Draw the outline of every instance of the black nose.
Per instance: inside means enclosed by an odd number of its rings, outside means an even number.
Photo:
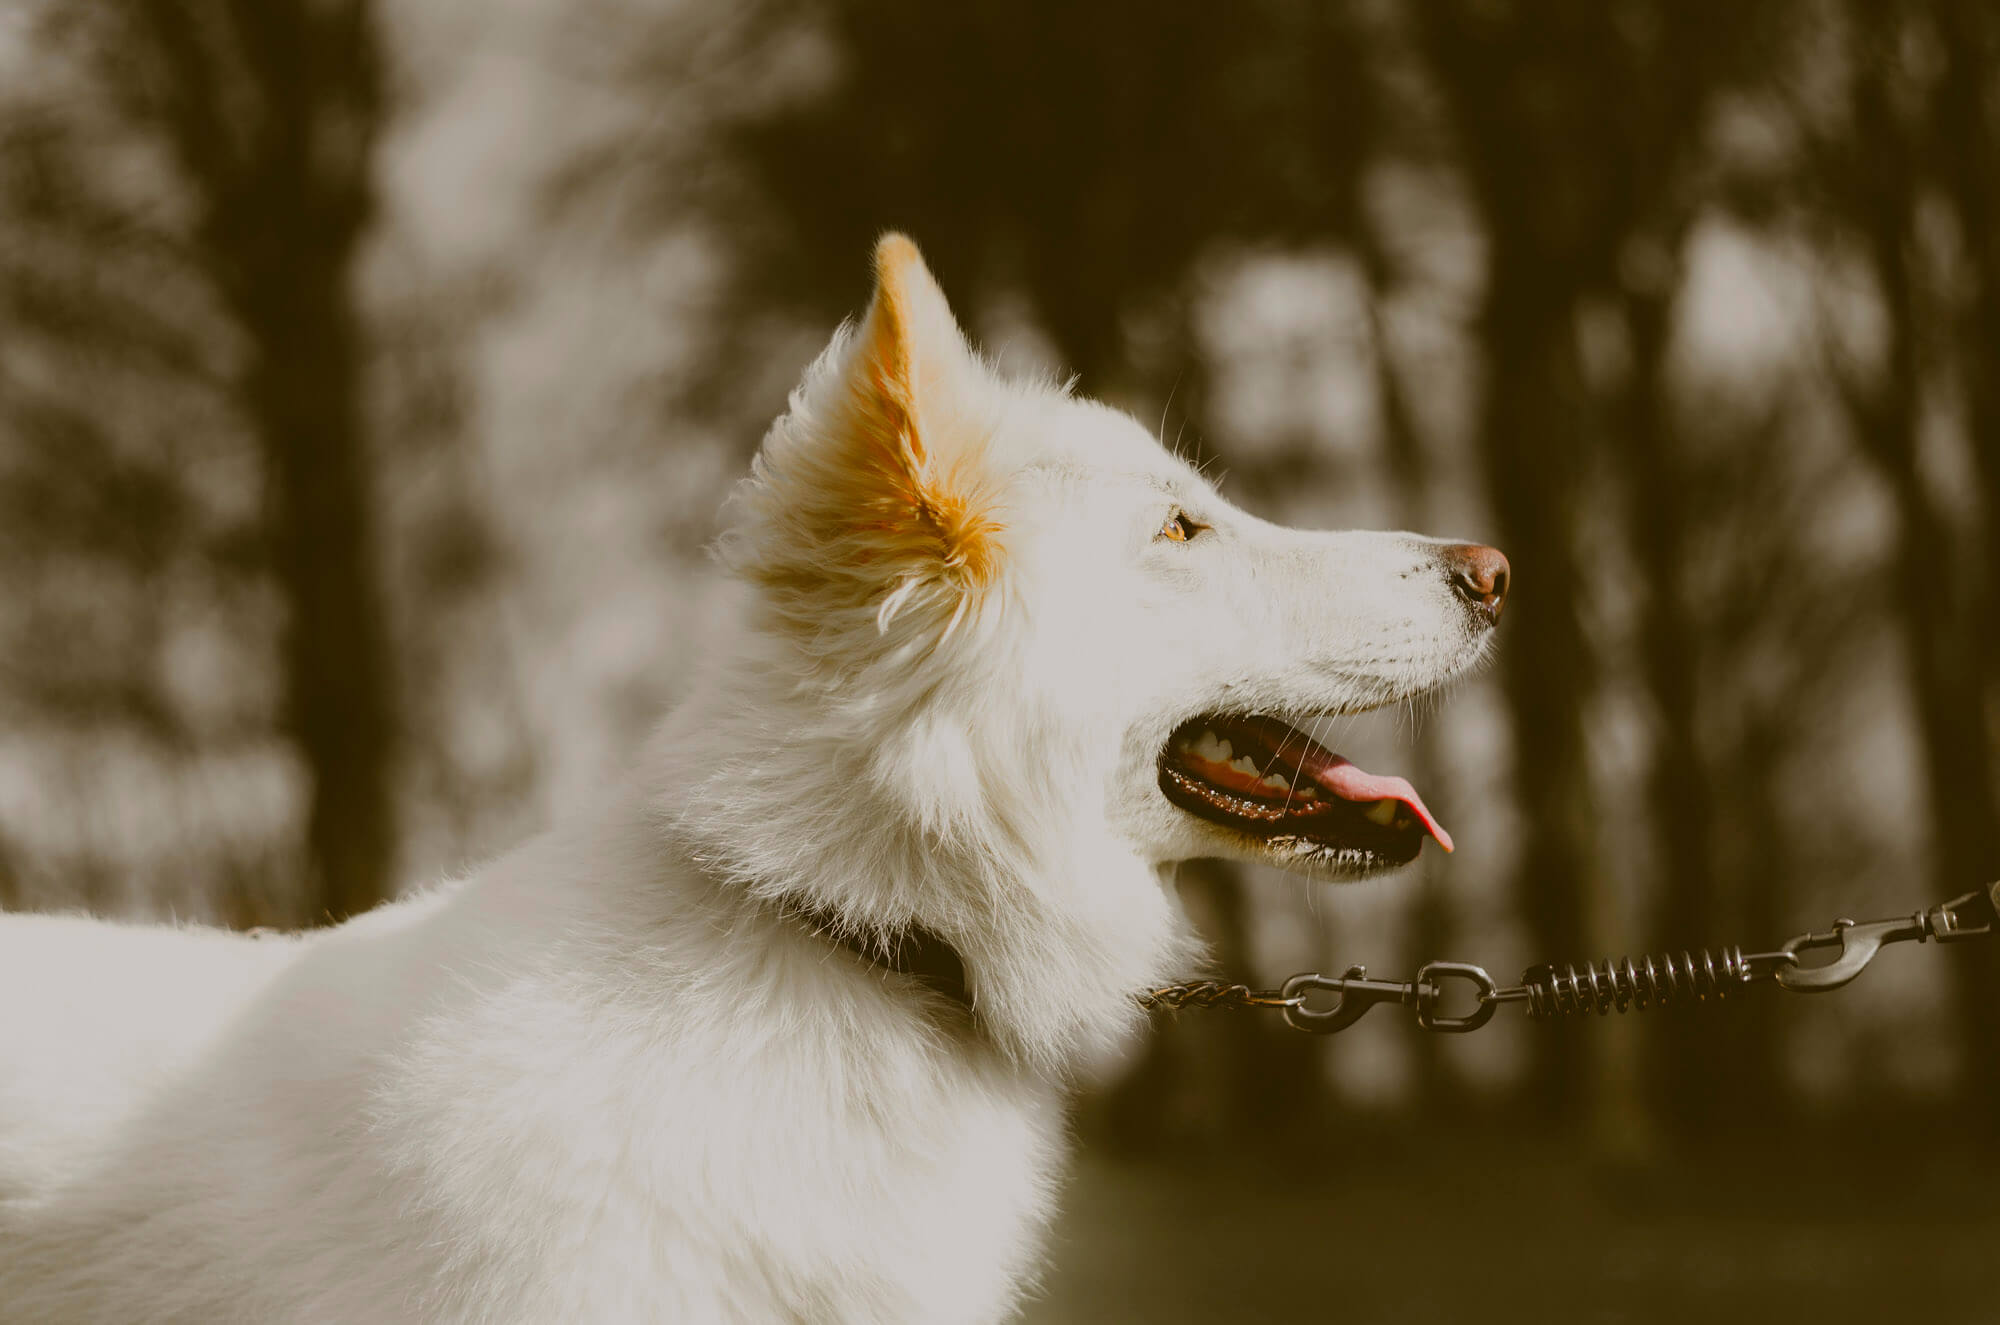
[[[1507,558],[1495,548],[1481,545],[1460,544],[1445,547],[1438,552],[1442,565],[1458,594],[1494,623],[1499,619],[1509,587],[1510,569]]]

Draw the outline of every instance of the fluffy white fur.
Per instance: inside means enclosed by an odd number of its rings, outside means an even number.
[[[1046,383],[1004,382],[968,349],[914,248],[893,236],[879,249],[876,303],[811,369],[736,500],[719,554],[737,582],[737,625],[620,796],[466,878],[316,934],[270,939],[36,915],[0,918],[0,1311],[9,1321],[985,1321],[1007,1316],[1031,1280],[1061,1161],[1064,1081],[1083,1057],[1132,1032],[1136,990],[1191,973],[1200,955],[1170,890],[1175,862],[1202,854],[1272,859],[1273,849],[1174,809],[1156,786],[1158,752],[1177,724],[1211,709],[1303,716],[1368,708],[1430,689],[1477,659],[1485,645],[1424,538],[1285,531],[1236,510],[1129,418]],[[782,912],[778,902],[819,906],[862,935],[920,922],[965,955],[979,1020],[970,1034],[913,983],[870,967]],[[1211,528],[1186,544],[1156,536],[1177,510]],[[1359,862],[1304,852],[1285,862],[1333,876]]]

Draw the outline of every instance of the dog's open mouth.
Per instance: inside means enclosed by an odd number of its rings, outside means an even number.
[[[1336,852],[1352,852],[1393,865],[1416,858],[1427,836],[1449,853],[1452,840],[1406,779],[1369,773],[1287,724],[1271,717],[1208,715],[1184,724],[1173,733],[1160,758],[1159,786],[1169,801],[1194,815],[1256,838]]]

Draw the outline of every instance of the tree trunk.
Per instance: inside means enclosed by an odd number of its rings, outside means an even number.
[[[1586,432],[1584,390],[1572,332],[1570,300],[1548,289],[1538,263],[1514,261],[1496,236],[1483,338],[1489,357],[1482,431],[1486,475],[1501,538],[1521,590],[1509,598],[1509,637],[1501,651],[1503,684],[1514,718],[1515,780],[1525,834],[1515,889],[1538,950],[1559,961],[1595,948],[1591,914],[1595,821],[1583,721],[1596,670],[1577,612],[1584,593],[1573,544]],[[1589,1092],[1587,1040],[1580,1035],[1536,1036],[1530,1080],[1538,1113],[1571,1121],[1583,1112]]]
[[[1641,666],[1656,712],[1656,741],[1647,781],[1661,896],[1653,927],[1657,946],[1677,951],[1720,942],[1725,921],[1715,863],[1715,826],[1711,778],[1700,747],[1700,631],[1687,609],[1684,575],[1691,543],[1692,498],[1683,443],[1673,426],[1661,380],[1678,274],[1644,289],[1627,288],[1624,304],[1633,360],[1618,454],[1623,461],[1626,521],[1646,591],[1640,619]],[[1698,1135],[1723,1120],[1712,1083],[1718,1073],[1732,1073],[1743,1057],[1738,1024],[1676,1016],[1648,1028],[1650,1098],[1670,1128]]]
[[[381,68],[367,0],[212,0],[143,7],[132,20],[165,76],[146,104],[193,183],[200,209],[196,253],[245,336],[248,360],[241,404],[266,467],[270,543],[288,617],[283,654],[286,723],[312,781],[306,835],[312,887],[301,920],[336,922],[388,897],[396,836],[392,789],[396,728],[382,589],[376,565],[370,466],[361,414],[360,333],[351,285],[358,240],[372,210],[373,149],[379,117]]]
[[[19,885],[13,867],[11,855],[4,837],[0,837],[0,911],[20,910],[21,900]]]
[[[1856,117],[1865,166],[1857,187],[1858,213],[1881,290],[1888,338],[1882,388],[1871,393],[1849,386],[1848,399],[1865,450],[1889,486],[1899,518],[1894,570],[1895,603],[1913,691],[1925,772],[1935,901],[1961,893],[2000,874],[2000,810],[1985,720],[1985,680],[1991,646],[1982,639],[1981,616],[1965,586],[1967,571],[1949,535],[1949,522],[1927,488],[1919,458],[1924,375],[1916,337],[1921,290],[1911,251],[1919,183],[1892,108],[1879,53],[1892,48],[1882,32],[1858,76]],[[2000,960],[1979,951],[1952,963],[1968,1106],[1980,1118],[1992,1117],[2000,1099]]]
[[[1418,8],[1419,29],[1486,228],[1487,291],[1479,325],[1485,385],[1478,441],[1500,545],[1516,574],[1499,656],[1515,745],[1514,781],[1524,830],[1514,889],[1537,951],[1556,961],[1580,960],[1599,945],[1592,893],[1596,824],[1584,724],[1598,669],[1579,616],[1584,580],[1574,544],[1594,417],[1574,335],[1578,296],[1603,277],[1625,220],[1599,178],[1597,158],[1576,140],[1603,133],[1605,116],[1594,113],[1614,50],[1607,25],[1588,8],[1505,10],[1434,0]],[[1529,1072],[1531,1106],[1551,1121],[1576,1122],[1603,1100],[1585,1036],[1535,1036]],[[1570,137],[1550,139],[1562,125],[1575,127]]]
[[[1949,61],[1937,138],[1948,146],[1949,192],[1956,206],[1973,269],[1974,300],[1960,332],[1957,364],[1966,397],[1970,442],[1979,479],[1985,543],[1983,592],[1971,608],[1973,620],[1989,623],[1984,630],[1968,629],[1964,642],[1984,671],[1979,684],[1958,701],[1973,705],[1955,716],[1960,733],[1978,743],[1986,785],[1967,784],[1965,796],[1985,796],[1971,808],[1981,821],[1973,826],[1965,859],[1946,867],[1945,889],[1951,895],[1989,879],[2000,867],[1992,766],[1995,707],[2000,705],[2000,645],[1990,623],[2000,618],[2000,370],[1994,365],[2000,346],[2000,142],[1996,142],[1993,120],[2000,108],[2000,22],[1989,5],[1971,0],[1943,0],[1941,7]],[[1964,1058],[1970,1078],[1969,1100],[1976,1115],[1991,1118],[2000,1101],[2000,960],[1979,952],[1961,960],[1958,988]]]
[[[357,404],[358,378],[354,329],[344,287],[347,270],[344,255],[309,274],[298,270],[251,332],[261,357],[250,377],[248,398],[271,487],[270,522],[277,574],[290,608],[284,650],[287,724],[314,779],[306,839],[314,878],[314,921],[337,921],[373,907],[389,895],[395,840],[392,792],[394,720],[381,591],[374,565],[373,502]]]
[[[2000,19],[1984,0],[1938,0],[1936,11],[1947,61],[1930,135],[1944,147],[1943,164],[1948,201],[1957,213],[1971,271],[1972,300],[1959,329],[1957,367],[1966,400],[1968,427],[1984,514],[1984,614],[1991,620],[2000,610],[2000,371],[1995,365],[2000,349],[2000,187],[2000,143],[1996,143],[1993,121],[2000,106]],[[2000,701],[2000,647],[1983,648],[1989,702]]]

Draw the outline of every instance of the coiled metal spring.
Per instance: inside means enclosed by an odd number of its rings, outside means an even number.
[[[1530,1015],[1538,1020],[1593,1013],[1639,1011],[1676,1001],[1718,999],[1751,982],[1754,968],[1738,946],[1720,949],[1626,958],[1601,964],[1589,961],[1581,971],[1571,963],[1559,968],[1551,963],[1530,968],[1521,976]]]

